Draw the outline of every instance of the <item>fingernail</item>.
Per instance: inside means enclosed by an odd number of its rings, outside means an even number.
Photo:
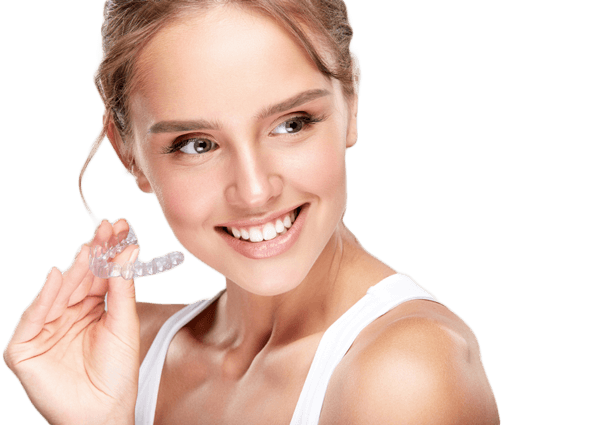
[[[126,231],[121,231],[116,235],[117,243],[118,243],[125,239],[128,234],[128,232]]]
[[[134,263],[136,260],[139,252],[139,248],[136,248],[133,252],[129,258],[129,262]]]
[[[134,266],[139,250],[138,248],[133,251],[133,252],[129,258],[129,262],[128,260],[123,266],[121,270],[121,277],[126,280],[129,280],[133,278],[135,273],[134,270]]]

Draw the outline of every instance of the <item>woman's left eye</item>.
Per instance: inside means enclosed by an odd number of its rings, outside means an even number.
[[[276,126],[272,132],[272,134],[292,134],[297,133],[303,129],[307,125],[312,123],[312,118],[304,116],[298,116],[285,121]]]

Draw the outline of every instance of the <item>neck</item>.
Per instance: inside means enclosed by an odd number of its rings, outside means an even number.
[[[231,281],[227,281],[227,287],[223,310],[225,322],[228,329],[235,329],[239,338],[252,338],[261,335],[269,335],[269,339],[274,340],[279,334],[289,336],[287,331],[292,327],[292,333],[298,338],[313,331],[312,329],[305,329],[306,319],[313,319],[317,322],[321,321],[325,308],[330,302],[335,293],[340,275],[344,269],[343,259],[346,248],[346,242],[337,230],[332,237],[321,255],[303,281],[294,289],[285,293],[273,296],[267,296],[257,295],[241,288]],[[304,314],[309,311],[309,315]]]
[[[349,230],[341,223],[324,250],[304,280],[292,290],[276,296],[264,296],[251,293],[228,280],[226,291],[218,301],[217,311],[212,334],[211,342],[236,353],[235,364],[249,364],[256,355],[267,347],[271,348],[289,343],[311,335],[323,332],[352,305],[365,295],[367,288],[395,272],[370,255],[363,249]],[[244,357],[247,361],[238,361]]]
[[[332,237],[324,250],[306,277],[297,287],[286,293],[274,296],[257,295],[242,288],[231,281],[226,280],[226,291],[219,300],[211,340],[225,351],[225,373],[235,376],[242,376],[257,355],[265,350],[288,344],[311,335],[323,332],[353,303],[366,293],[357,293],[349,288],[351,280],[347,271],[355,250],[355,242],[350,231],[342,224]]]

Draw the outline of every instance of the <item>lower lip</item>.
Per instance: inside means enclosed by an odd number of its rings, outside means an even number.
[[[232,236],[222,228],[218,228],[217,230],[229,246],[242,255],[251,259],[263,259],[273,257],[282,254],[291,248],[297,240],[305,222],[309,205],[307,203],[301,207],[299,214],[291,227],[287,232],[269,241],[257,242],[251,242],[236,238]]]

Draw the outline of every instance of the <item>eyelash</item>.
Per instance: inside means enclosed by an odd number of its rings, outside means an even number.
[[[296,133],[289,133],[290,136],[301,132],[320,122],[324,120],[325,116],[315,116],[305,113],[305,115],[299,115],[291,117],[277,124],[276,128],[287,122],[294,121],[302,121],[302,128]],[[201,140],[208,141],[215,144],[216,148],[211,150],[218,150],[218,146],[215,142],[208,138],[202,137],[190,137],[182,139],[176,139],[171,145],[166,147],[163,151],[164,154],[183,154],[180,151],[183,147],[195,140]],[[283,135],[285,134],[277,134],[274,136]]]

